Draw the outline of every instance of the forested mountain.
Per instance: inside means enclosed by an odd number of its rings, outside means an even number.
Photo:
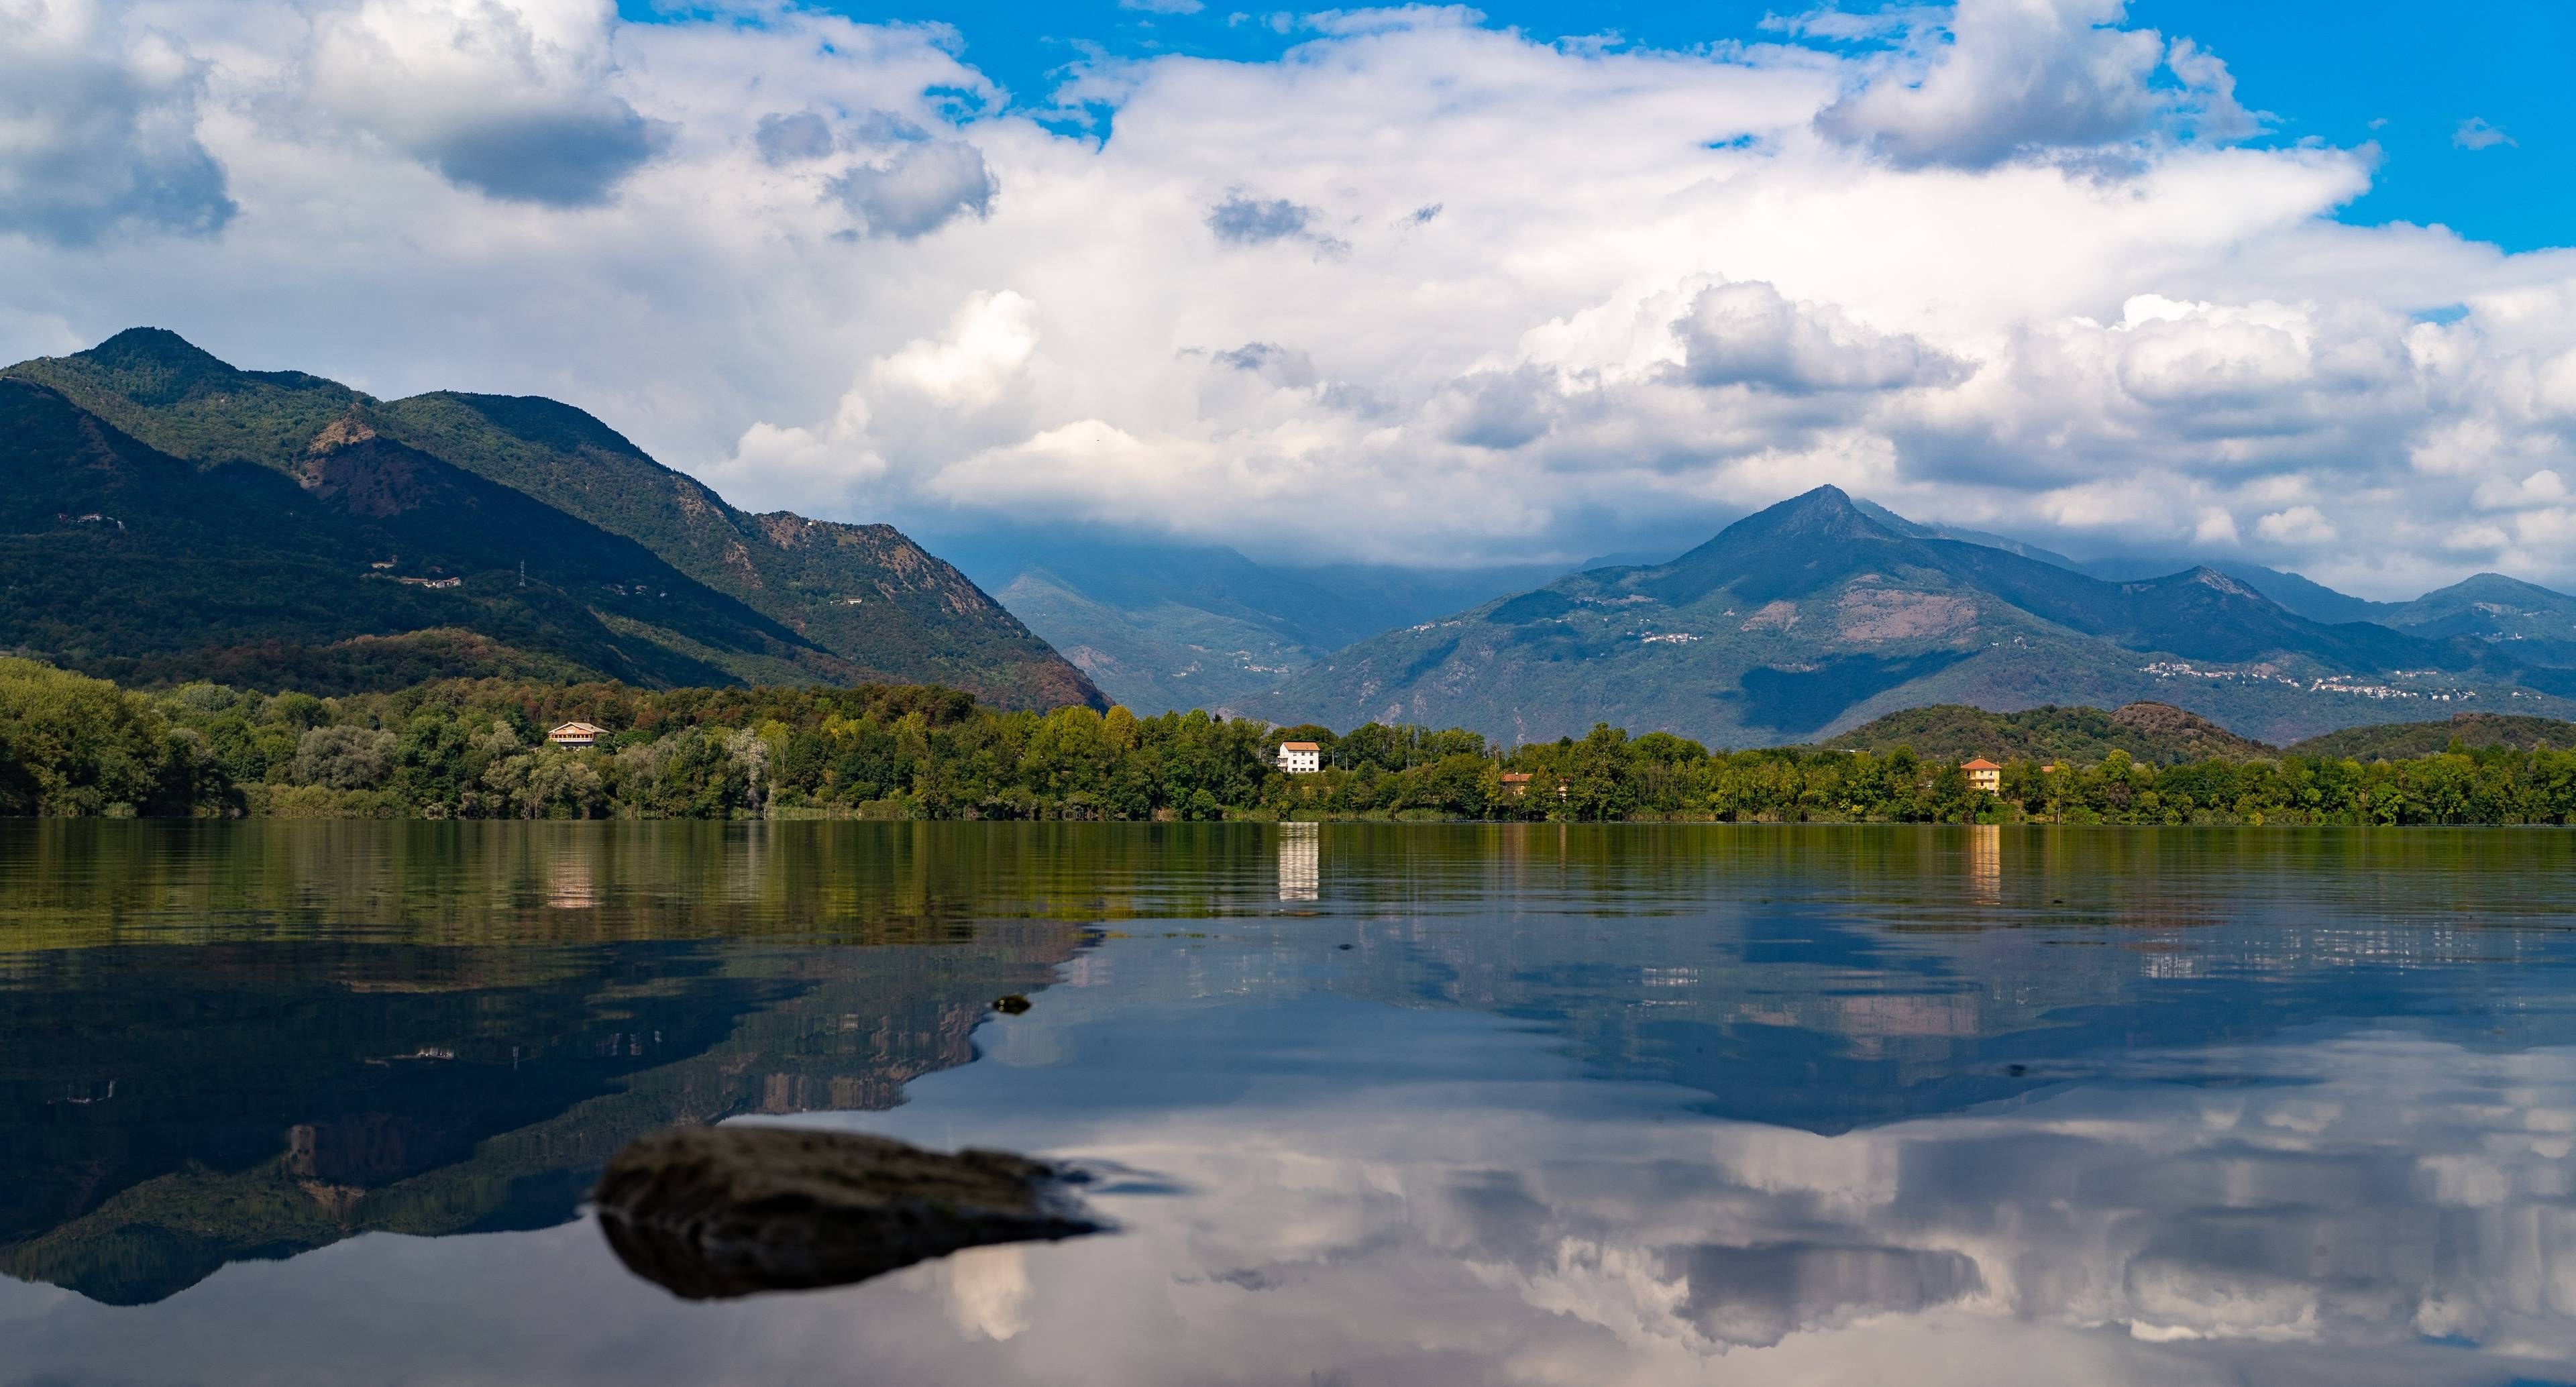
[[[666,675],[630,650],[634,674],[652,682],[804,679],[939,682],[1007,707],[1104,702],[1087,679],[960,573],[892,529],[740,512],[703,485],[656,462],[596,418],[541,398],[437,393],[384,403],[314,375],[240,371],[163,330],[136,328],[81,354],[24,362],[0,375],[42,385],[157,452],[208,468],[266,468],[311,488],[353,485],[318,479],[321,472],[359,466],[369,477],[394,464],[448,501],[424,507],[403,503],[381,517],[381,559],[411,541],[407,564],[435,545],[474,547],[473,563],[530,564],[531,591],[542,585],[619,631],[628,645],[658,642],[703,667]],[[763,633],[750,647],[685,623],[659,634],[650,613],[635,609],[644,588],[711,611],[726,606]],[[470,493],[480,540],[439,529]],[[303,647],[347,638],[273,623],[276,638]],[[370,636],[406,631],[389,617],[358,622]],[[629,676],[592,655],[570,655],[585,670]],[[579,538],[568,551],[551,547],[555,529]],[[614,540],[628,557],[610,561],[600,542]],[[162,605],[187,609],[175,592]]]
[[[1886,754],[1904,746],[1927,759],[1953,762],[1976,758],[2092,765],[2119,749],[2141,764],[2170,765],[2216,759],[2239,759],[2273,753],[2275,748],[2231,732],[2189,711],[2161,703],[2138,702],[2107,712],[2098,708],[2049,706],[2003,713],[1959,705],[1940,705],[1900,710],[1829,739],[1826,748]]]
[[[2576,598],[2499,574],[2485,572],[2403,604],[2395,604],[2372,619],[2410,634],[2434,638],[2458,637],[2491,644],[2499,653],[2521,663],[2576,668]]]
[[[196,678],[333,692],[463,673],[612,677],[649,685],[850,679],[852,667],[743,605],[676,572],[643,547],[372,433],[345,416],[322,427],[286,471],[227,461],[203,467],[150,448],[44,386],[6,378],[0,390],[0,646],[48,653],[73,667],[146,683]]]
[[[2521,668],[2484,641],[2418,636],[2371,623],[2324,624],[2295,614],[2240,581],[2207,567],[2138,582],[2110,582],[1991,545],[1900,532],[1828,486],[1751,516],[1667,565],[1587,572],[1414,629],[1391,632],[1337,653],[1255,706],[1280,721],[1344,724],[1370,719],[1468,726],[1503,739],[1546,740],[1604,722],[1736,745],[1812,740],[1901,708],[1943,703],[2002,709],[2160,701],[2190,708],[2239,734],[2274,742],[2360,721],[2401,718],[2431,705],[2482,698],[2543,712],[2575,710],[2570,680]]]

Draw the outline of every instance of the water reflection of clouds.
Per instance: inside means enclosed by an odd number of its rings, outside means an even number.
[[[849,1291],[680,1308],[606,1266],[592,1229],[431,1241],[374,1236],[282,1264],[242,1264],[139,1318],[24,1285],[0,1288],[0,1332],[31,1351],[25,1367],[132,1376],[160,1355],[207,1383],[465,1375],[515,1345],[526,1377],[573,1383],[803,1380],[865,1363],[873,1380],[1011,1383],[1819,1383],[2501,1383],[2576,1364],[2576,1221],[2567,1162],[2576,1133],[2576,1050],[2487,1055],[2422,1035],[2371,1032],[2167,1058],[2100,1085],[1836,1135],[1690,1117],[1680,1089],[1583,1082],[1535,1036],[1474,1015],[1401,1010],[1317,995],[1267,1008],[1027,1016],[993,1024],[987,1050],[1082,1057],[1081,1066],[977,1065],[920,1081],[907,1108],[843,1120],[939,1143],[1014,1143],[1153,1172],[1182,1192],[1099,1197],[1127,1232],[1076,1244],[981,1250]],[[2228,1086],[2167,1081],[2218,1072]]]

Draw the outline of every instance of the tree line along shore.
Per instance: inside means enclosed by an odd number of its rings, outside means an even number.
[[[0,658],[0,815],[527,819],[830,817],[1135,821],[1310,818],[2135,824],[2576,824],[2576,725],[2528,719],[2479,745],[2431,724],[2359,730],[2284,750],[2247,743],[2226,754],[2190,754],[2207,736],[2106,746],[2100,729],[2131,710],[2043,709],[2009,715],[1911,710],[1887,722],[1937,743],[1981,736],[2006,748],[1996,790],[1973,788],[1952,746],[1874,745],[1864,728],[1824,746],[1718,751],[1660,731],[1635,737],[1603,725],[1586,736],[1502,749],[1474,732],[1369,724],[1344,733],[1187,713],[992,711],[953,689],[902,686],[646,690],[620,685],[461,680],[328,699],[204,684],[136,691],[25,659]],[[1294,776],[1277,769],[1280,743],[1315,742],[1326,768]],[[549,745],[548,729],[578,719],[602,729],[593,747]],[[2078,754],[2013,755],[2020,745],[2072,745]]]

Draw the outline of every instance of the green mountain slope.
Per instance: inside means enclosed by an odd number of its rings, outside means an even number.
[[[1276,721],[1343,725],[1372,720],[1464,725],[1510,741],[1580,734],[1597,720],[1730,746],[1812,740],[1904,707],[1948,703],[2000,709],[2161,701],[2186,707],[2239,733],[2271,743],[2359,721],[2401,718],[2445,697],[2504,697],[2517,674],[2468,642],[2427,640],[2363,622],[2331,626],[2296,616],[2238,581],[2206,568],[2131,584],[2109,582],[1985,545],[1898,533],[1828,486],[1750,517],[1664,566],[1594,571],[1338,652],[1257,705]]]
[[[689,580],[637,545],[370,433],[347,418],[325,427],[290,472],[227,461],[203,468],[148,447],[49,389],[15,379],[0,386],[0,645],[36,651],[86,671],[146,682],[204,677],[257,686],[343,691],[444,674],[505,673],[536,677],[606,676],[649,685],[846,677],[846,665],[733,600]]]
[[[2301,755],[2346,758],[2363,761],[2408,759],[2445,752],[2455,739],[2468,751],[2494,747],[2523,750],[2576,748],[2576,722],[2547,717],[2486,713],[2459,713],[2446,720],[2364,726],[2342,729],[2295,743],[2287,750]]]
[[[2373,618],[2385,625],[2418,636],[2437,639],[2457,637],[2482,642],[2522,663],[2576,668],[2576,597],[2498,574],[2483,573],[2392,608]]]
[[[1225,713],[1264,694],[1282,678],[1312,663],[1322,653],[1261,620],[1166,598],[1123,610],[1080,590],[1047,569],[1030,566],[997,594],[1003,605],[1043,635],[1120,704],[1145,713],[1202,708]]]
[[[539,398],[435,393],[387,403],[305,373],[239,371],[166,331],[136,328],[83,353],[22,363],[4,374],[49,385],[119,428],[166,453],[200,463],[250,463],[292,473],[319,433],[345,418],[385,440],[517,493],[648,551],[669,570],[748,609],[790,642],[818,653],[795,670],[734,670],[734,677],[943,683],[1003,706],[1106,705],[1088,680],[961,574],[888,526],[824,523],[785,513],[755,515],[737,510],[704,485],[660,465],[600,421],[570,406]]]
[[[1906,745],[1925,758],[1958,761],[1980,756],[1999,761],[2022,759],[2075,764],[2098,763],[2114,749],[2127,752],[2134,761],[2168,765],[2215,758],[2243,758],[2271,754],[2275,748],[2237,735],[2197,715],[2164,703],[2138,702],[2107,712],[2098,708],[2050,706],[2005,713],[1958,705],[1922,707],[1892,713],[1829,739],[1827,748],[1885,753]]]

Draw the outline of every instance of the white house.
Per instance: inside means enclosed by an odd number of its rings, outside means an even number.
[[[585,722],[575,721],[559,726],[548,733],[548,740],[552,745],[569,748],[593,747],[603,733],[603,729]]]
[[[1280,770],[1290,774],[1313,773],[1321,770],[1321,750],[1319,744],[1311,741],[1282,742],[1278,749],[1278,765]]]

